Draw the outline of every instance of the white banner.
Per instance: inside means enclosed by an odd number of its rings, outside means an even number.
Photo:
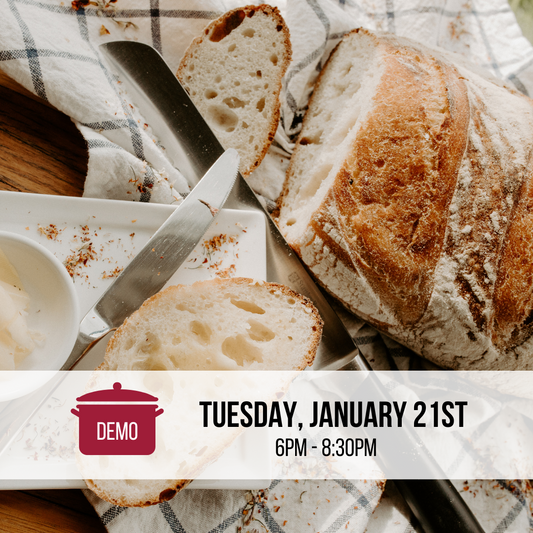
[[[0,480],[39,479],[327,479],[441,479],[522,479],[533,478],[533,393],[531,372],[283,372],[248,371],[104,372],[0,372],[0,398],[13,395],[21,381],[41,386],[32,395],[0,403]]]

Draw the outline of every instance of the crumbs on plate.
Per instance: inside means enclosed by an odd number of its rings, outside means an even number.
[[[71,277],[82,276],[81,269],[91,261],[97,258],[97,253],[93,246],[91,241],[85,242],[70,255],[65,260],[63,263]],[[88,279],[87,275],[84,276]]]
[[[112,267],[99,273],[99,277],[104,280],[118,277],[124,267],[119,265],[115,257],[117,247],[126,254],[126,259],[132,259],[134,255],[133,251],[135,247],[131,249],[125,249],[121,239],[112,239],[109,233],[102,234],[102,226],[89,227],[89,223],[71,228],[63,235],[68,238],[67,233],[71,236],[70,242],[74,245],[66,257],[62,261],[68,273],[74,280],[78,279],[91,285],[91,281],[87,267],[92,267],[95,262],[106,263]],[[37,228],[39,234],[50,240],[60,243],[63,241],[58,238],[68,227],[59,228],[56,224],[43,225],[38,223]],[[131,243],[130,248],[133,243],[135,233],[130,233]],[[92,280],[96,279],[93,274]]]
[[[60,229],[54,224],[50,224],[46,226],[41,226],[43,225],[38,224],[38,232],[49,240],[57,240],[58,236],[63,232],[65,228]]]
[[[188,262],[194,265],[185,267],[192,270],[204,268],[213,272],[216,277],[227,279],[235,276],[236,272],[236,266],[235,262],[239,257],[239,251],[237,247],[239,243],[239,235],[230,235],[222,233],[202,242],[201,249],[201,256],[192,258]],[[246,233],[246,229],[239,223],[237,224],[243,233]]]
[[[114,278],[118,277],[123,270],[125,268],[116,266],[114,270],[108,271],[110,272],[104,271],[102,274],[102,279],[105,279]]]
[[[73,438],[74,427],[76,422],[74,417],[69,417],[68,421],[64,423],[58,421],[59,417],[54,412],[63,409],[65,402],[51,396],[31,421],[27,423],[13,443],[11,449],[14,456],[23,455],[36,461],[55,462],[72,461],[75,457],[76,444]]]

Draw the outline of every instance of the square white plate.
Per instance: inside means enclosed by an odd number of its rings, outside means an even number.
[[[113,281],[115,276],[137,253],[174,210],[175,206],[0,191],[0,230],[9,231],[29,237],[47,248],[63,262],[82,245],[84,239],[89,238],[98,255],[86,265],[76,267],[74,279],[80,306],[80,316],[84,316]],[[197,281],[228,275],[266,280],[266,223],[264,215],[256,211],[222,210],[199,244],[166,285],[191,284]],[[222,456],[221,461],[244,461],[252,473],[258,456],[269,461],[269,452],[264,438],[255,438],[253,431],[245,431]],[[0,490],[85,488],[83,481],[14,481],[0,481]],[[191,483],[190,488],[229,489],[260,489],[269,485],[270,480],[198,480]],[[77,369],[92,370],[101,363],[108,339],[104,339],[77,365]],[[22,444],[14,443],[9,451],[11,462],[28,455]],[[50,468],[50,463],[35,461],[35,468]],[[216,463],[209,467],[215,473]]]

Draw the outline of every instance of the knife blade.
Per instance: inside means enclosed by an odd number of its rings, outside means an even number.
[[[208,165],[224,151],[222,146],[178,80],[159,53],[150,46],[135,41],[115,41],[100,45],[99,49],[114,73],[118,75],[133,104],[137,106],[165,147],[167,156],[192,185],[196,183]],[[283,284],[308,297],[313,301],[324,321],[323,335],[313,367],[321,369],[337,369],[353,360],[362,370],[369,367],[343,324],[296,255],[287,243],[269,214],[240,173],[226,207],[257,210],[265,216],[267,223],[267,280]]]
[[[228,149],[219,157],[192,191],[168,218],[87,313],[81,322],[78,337],[70,355],[60,370],[70,370],[76,363],[93,345],[110,331],[122,324],[124,320],[140,307],[145,300],[159,291],[187,258],[216,218],[234,185],[238,173],[239,156],[236,150]],[[0,413],[0,455],[11,443],[20,430],[61,382],[64,375],[58,374],[42,387],[30,395],[11,401]]]

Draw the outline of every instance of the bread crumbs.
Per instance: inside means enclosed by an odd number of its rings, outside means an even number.
[[[115,269],[109,272],[105,271],[102,274],[102,279],[105,279],[114,278],[118,277],[123,270],[123,267],[118,267],[118,265]]]
[[[135,246],[133,246],[135,233],[130,233],[131,241],[127,239],[128,247],[124,246],[121,238],[111,239],[111,233],[103,233],[101,224],[93,228],[87,224],[76,226],[59,227],[55,224],[37,224],[38,234],[49,240],[61,243],[59,236],[64,232],[63,239],[67,239],[71,244],[70,251],[60,250],[54,252],[61,260],[70,276],[74,279],[90,285],[99,277],[104,280],[117,277],[123,270],[124,260],[130,260],[134,257]],[[110,266],[106,269],[90,275],[86,267],[92,267],[95,262],[100,262],[104,268],[106,264]],[[125,255],[123,260],[117,261]],[[88,220],[96,218],[92,216]],[[64,253],[68,254],[65,259]]]
[[[207,240],[204,240],[201,245],[201,257],[193,257],[187,262],[192,263],[185,268],[195,270],[200,268],[204,268],[213,272],[215,276],[224,279],[228,279],[235,276],[237,268],[235,263],[239,257],[238,251],[239,239],[239,235],[230,235],[222,233]],[[245,231],[243,227],[241,231]]]
[[[81,277],[85,276],[86,279],[88,279],[87,275],[82,273],[81,269],[89,263],[97,258],[97,252],[93,247],[91,241],[87,241],[65,259],[64,264],[70,276],[74,278],[77,276]]]
[[[58,236],[63,232],[65,228],[60,229],[54,224],[50,224],[47,226],[43,226],[38,223],[37,228],[39,233],[44,236],[49,240],[57,240]],[[29,229],[28,227],[25,229]]]

